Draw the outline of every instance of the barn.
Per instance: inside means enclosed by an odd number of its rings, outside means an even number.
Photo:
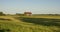
[[[24,15],[27,16],[31,16],[32,14],[32,12],[24,12]]]

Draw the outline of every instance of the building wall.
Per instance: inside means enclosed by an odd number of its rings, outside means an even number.
[[[31,14],[23,14],[26,16],[31,16]]]

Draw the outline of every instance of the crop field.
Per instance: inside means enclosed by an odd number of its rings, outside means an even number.
[[[0,32],[60,32],[60,16],[0,16]]]

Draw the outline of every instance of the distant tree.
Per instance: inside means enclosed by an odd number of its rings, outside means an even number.
[[[0,12],[0,16],[6,15],[2,12]]]
[[[16,13],[16,15],[21,16],[22,16],[24,15],[20,13]]]

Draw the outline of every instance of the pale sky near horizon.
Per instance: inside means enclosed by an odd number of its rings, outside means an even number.
[[[22,13],[26,11],[28,12],[29,11],[33,13],[34,14],[60,14],[60,0],[0,0],[0,13],[2,10],[2,12],[10,14],[18,13]]]

